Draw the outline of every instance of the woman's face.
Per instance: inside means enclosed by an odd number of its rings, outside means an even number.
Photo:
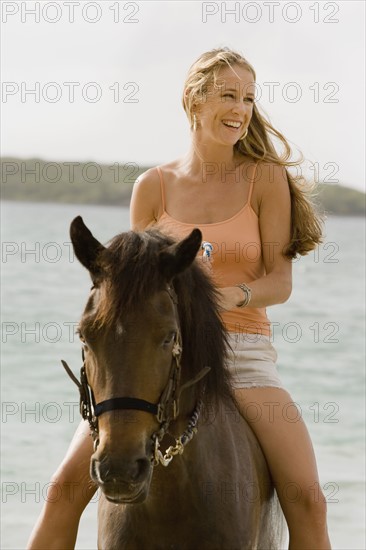
[[[227,145],[234,145],[241,137],[245,132],[250,122],[252,115],[255,92],[255,84],[252,73],[241,65],[233,65],[233,68],[227,67],[221,69],[218,76],[218,86],[210,86],[204,102],[197,104],[195,111],[197,118],[197,130],[199,137],[208,140],[212,140]]]

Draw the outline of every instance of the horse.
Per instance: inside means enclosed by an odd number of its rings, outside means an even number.
[[[93,284],[77,329],[84,349],[80,383],[63,361],[65,367],[79,387],[82,416],[89,421],[94,441],[94,453],[91,458],[90,477],[101,491],[98,507],[98,548],[111,550],[132,549],[166,550],[227,549],[267,550],[280,548],[283,534],[283,517],[264,456],[253,432],[238,410],[233,393],[227,366],[228,342],[217,304],[217,292],[209,276],[197,259],[202,239],[200,229],[194,229],[184,240],[176,241],[155,229],[138,232],[130,231],[117,235],[105,246],[98,242],[79,216],[71,222],[70,235],[76,257],[89,272]]]

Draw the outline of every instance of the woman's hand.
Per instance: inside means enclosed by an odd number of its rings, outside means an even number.
[[[219,298],[218,303],[219,308],[223,310],[230,310],[238,306],[238,304],[242,303],[245,297],[243,291],[239,287],[235,286],[231,286],[229,287],[217,288]]]
[[[217,303],[220,310],[230,310],[238,306],[238,304],[242,303],[245,297],[243,291],[239,287],[235,286],[216,288],[218,295],[218,299]],[[201,257],[201,264],[203,268],[207,275],[213,276],[213,269],[212,265],[214,260],[212,255],[207,256],[203,254]]]

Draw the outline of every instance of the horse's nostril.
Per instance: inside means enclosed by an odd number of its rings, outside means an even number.
[[[100,461],[95,458],[93,458],[91,459],[90,468],[90,475],[92,479],[97,480],[100,482],[102,481],[100,478],[99,467],[100,463],[98,462]]]
[[[117,482],[132,483],[138,483],[145,480],[148,477],[151,465],[150,461],[146,458],[137,459],[137,460],[116,459],[112,460],[107,458],[100,460],[93,458],[91,461],[91,477],[101,483],[113,483]]]
[[[129,461],[123,460],[119,463],[114,471],[116,472],[118,477],[121,477],[125,480],[130,482],[137,483],[145,479],[149,471],[150,465],[151,467],[149,460],[145,458]]]
[[[145,478],[147,475],[151,466],[151,462],[147,458],[143,458],[136,461],[137,467],[137,477],[136,481],[137,481],[142,478]]]

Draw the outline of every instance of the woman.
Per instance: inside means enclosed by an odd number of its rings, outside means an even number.
[[[295,407],[290,396],[282,386],[275,365],[277,354],[270,341],[270,325],[265,307],[285,302],[291,294],[292,258],[309,253],[321,240],[320,223],[305,193],[285,168],[297,164],[289,161],[291,151],[284,137],[270,125],[259,112],[254,102],[256,76],[253,68],[241,55],[226,48],[206,52],[191,66],[184,88],[183,105],[191,124],[192,134],[191,147],[186,156],[157,168],[148,169],[136,182],[131,201],[131,228],[140,231],[153,225],[166,232],[180,238],[197,226],[201,229],[204,239],[212,244],[212,261],[207,265],[220,293],[219,303],[223,320],[228,331],[232,349],[231,362],[235,395],[240,412],[249,422],[263,449],[289,529],[289,549],[330,549],[326,521],[326,503],[320,488],[315,458],[309,435],[303,420],[294,421],[289,407]],[[65,488],[73,486],[73,495],[63,489],[62,497],[52,500],[52,491],[29,541],[28,549],[74,548],[80,515],[95,491],[89,480],[89,463],[92,450],[88,427],[82,422],[65,459],[53,478],[56,493],[60,495],[58,484]],[[285,155],[280,157],[272,145],[270,134],[275,136],[285,145]]]

